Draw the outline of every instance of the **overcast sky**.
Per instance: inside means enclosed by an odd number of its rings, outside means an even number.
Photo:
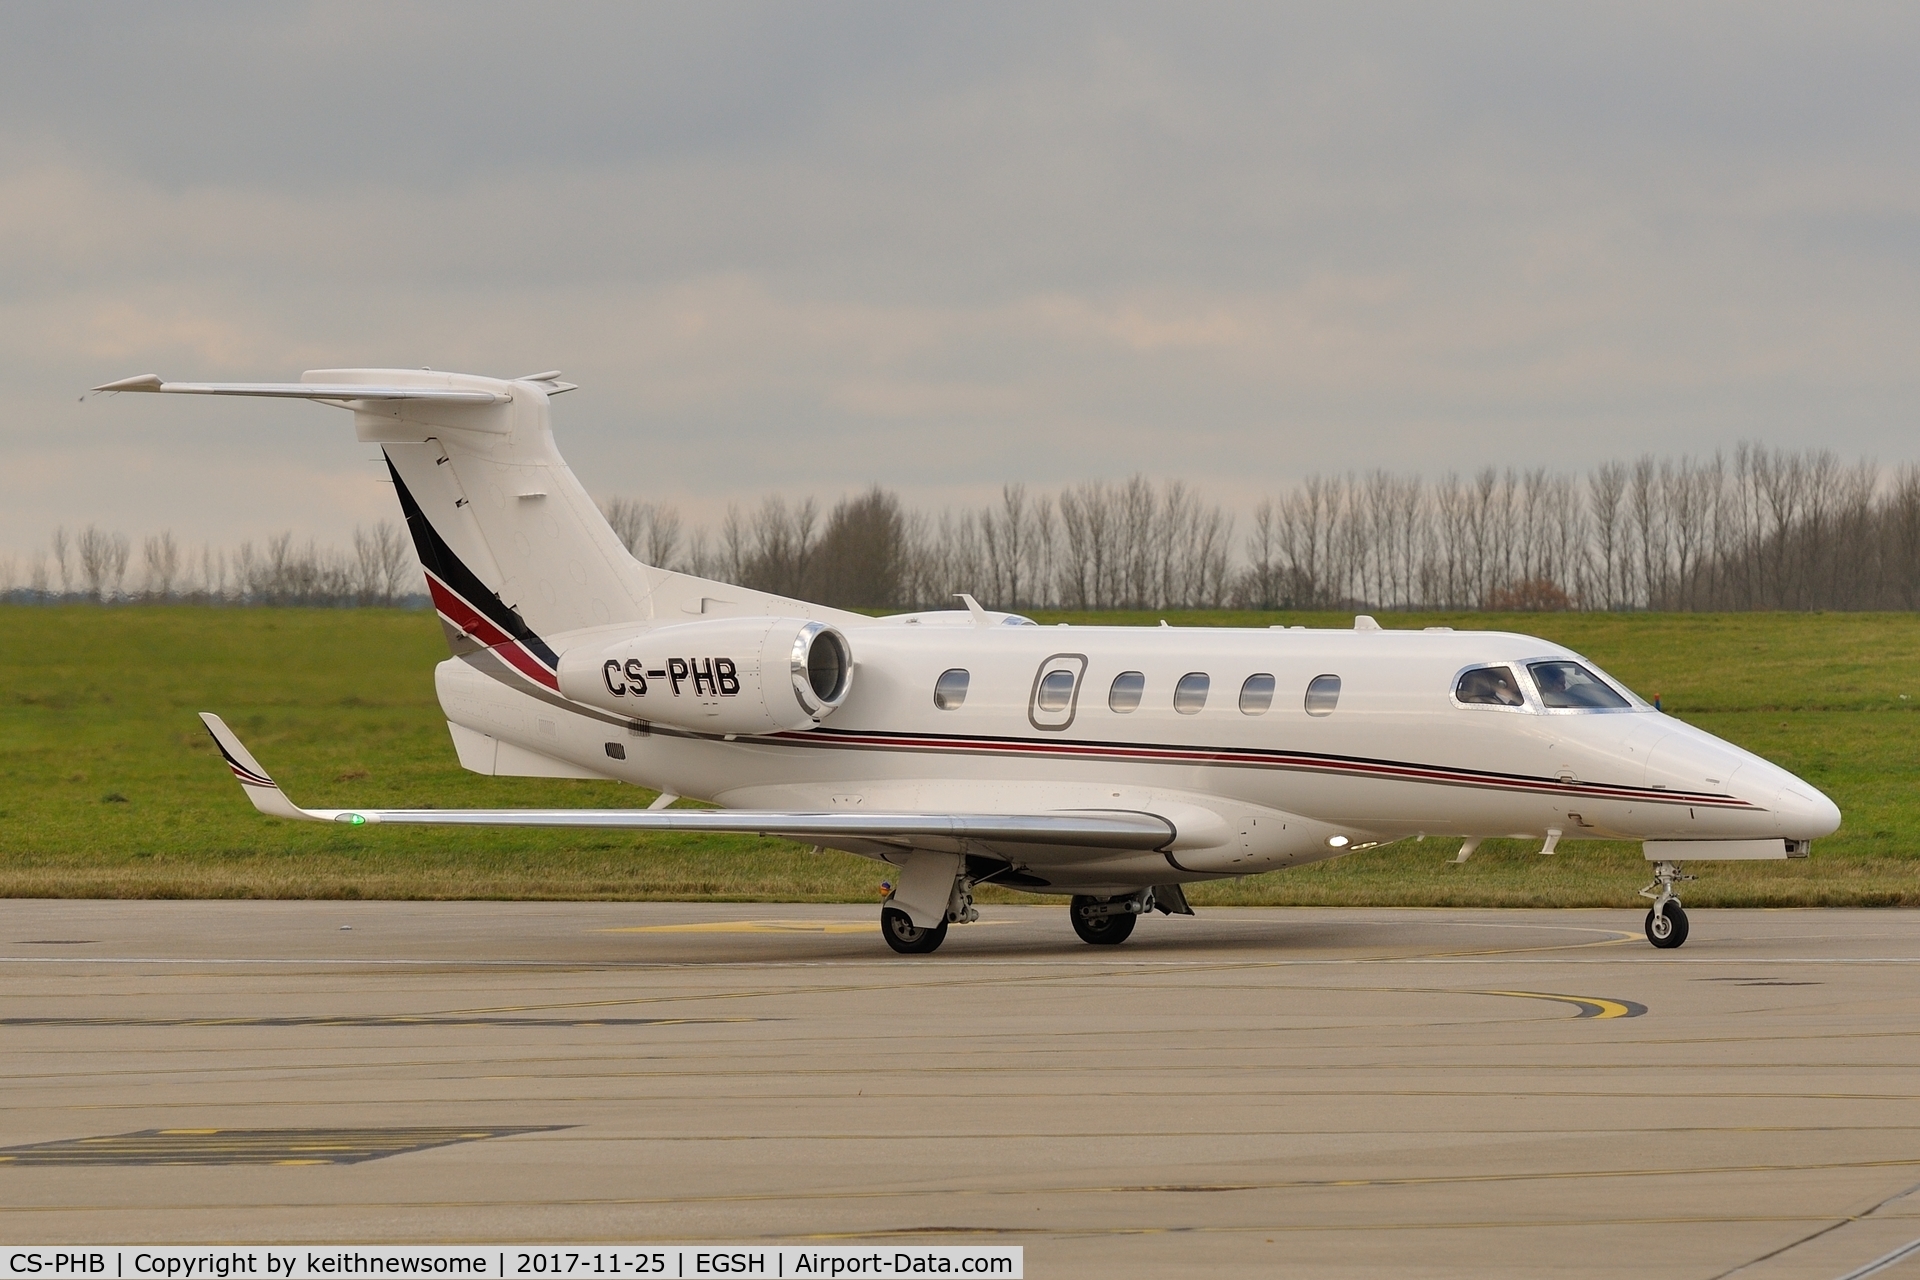
[[[1236,508],[1313,471],[1585,465],[1645,451],[1704,453],[1745,440],[1920,461],[1920,8],[1910,5],[1206,5],[1172,4],[443,5],[12,4],[0,10],[0,550],[28,551],[59,522],[232,541],[288,529],[336,541],[392,504],[344,412],[301,404],[90,397],[86,386],[139,372],[179,379],[292,379],[311,366],[427,366],[507,376],[558,368],[582,388],[555,402],[560,445],[591,492],[671,501],[697,521],[771,490],[830,498],[876,480],[925,505],[977,501],[1011,479],[1042,486],[1141,472],[1187,478]]]

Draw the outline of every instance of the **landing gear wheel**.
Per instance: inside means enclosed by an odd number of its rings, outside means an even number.
[[[1102,899],[1086,896],[1074,896],[1070,908],[1070,917],[1076,934],[1085,942],[1098,945],[1116,945],[1125,941],[1133,931],[1137,918],[1137,914],[1129,913],[1090,917],[1083,914],[1083,908],[1101,903]]]
[[[1668,949],[1680,947],[1687,939],[1689,928],[1687,916],[1679,902],[1670,900],[1648,911],[1644,926],[1647,939],[1655,948]]]
[[[915,926],[910,916],[903,910],[889,906],[881,910],[881,931],[888,945],[897,952],[903,954],[930,954],[939,948],[948,933],[948,924],[944,919],[936,927],[926,928]]]

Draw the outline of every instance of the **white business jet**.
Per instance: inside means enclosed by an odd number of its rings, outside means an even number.
[[[1548,855],[1565,839],[1639,840],[1655,870],[1645,934],[1657,948],[1681,946],[1689,926],[1674,888],[1691,860],[1800,858],[1841,820],[1829,798],[1786,770],[1656,711],[1577,653],[1526,635],[1451,630],[1385,631],[1362,615],[1349,630],[1050,627],[980,607],[872,618],[648,566],[630,556],[554,447],[549,400],[573,387],[552,371],[509,380],[418,370],[325,370],[294,384],[172,384],[150,374],[104,385],[103,391],[300,398],[351,410],[359,440],[381,445],[453,656],[436,668],[437,691],[461,765],[485,775],[618,779],[662,792],[648,809],[316,810],[295,806],[217,715],[202,717],[253,804],[271,817],[345,823],[569,827],[774,834],[891,863],[881,934],[901,954],[934,952],[951,926],[976,920],[971,890],[982,883],[1071,896],[1070,921],[1086,943],[1121,943],[1145,913],[1190,914],[1183,885],[1294,867],[1416,836],[1462,836],[1461,862],[1487,837],[1537,838]],[[665,808],[681,795],[713,802],[719,809]]]

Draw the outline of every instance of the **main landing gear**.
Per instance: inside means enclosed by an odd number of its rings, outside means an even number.
[[[1679,948],[1687,939],[1689,926],[1686,914],[1674,890],[1675,883],[1696,878],[1681,874],[1677,863],[1662,861],[1655,865],[1655,881],[1640,892],[1641,896],[1653,899],[1653,904],[1646,915],[1644,928],[1647,939],[1657,949]]]
[[[1084,942],[1097,945],[1116,945],[1125,941],[1131,934],[1139,917],[1155,910],[1170,915],[1178,914],[1191,916],[1193,912],[1180,886],[1176,884],[1151,887],[1132,894],[1103,897],[1080,895],[1071,898],[1070,917],[1075,932]]]
[[[908,955],[930,954],[939,948],[946,939],[950,923],[972,923],[979,919],[971,891],[973,881],[962,873],[954,878],[943,916],[935,926],[919,926],[907,911],[892,904],[897,891],[891,884],[881,914],[881,932],[889,947],[898,953]]]
[[[953,877],[943,912],[936,907],[946,871],[942,865],[922,863],[909,865],[899,884],[886,883],[881,913],[881,933],[888,946],[901,955],[929,955],[944,943],[951,924],[975,922],[979,917],[971,891],[976,882],[962,871]],[[1179,884],[1142,888],[1134,893],[1109,896],[1074,895],[1068,916],[1076,933],[1084,943],[1115,946],[1130,937],[1140,916],[1154,910],[1168,914],[1193,915]],[[929,925],[915,923],[916,913],[922,921],[934,916],[939,922]]]
[[[928,954],[936,950],[946,939],[949,921],[943,920],[934,928],[916,927],[906,912],[896,907],[884,906],[881,913],[881,930],[887,944],[899,954]]]
[[[1070,917],[1074,930],[1083,942],[1098,945],[1119,945],[1131,935],[1140,914],[1151,909],[1152,894],[1149,889],[1138,894],[1104,898],[1077,894],[1071,899]]]

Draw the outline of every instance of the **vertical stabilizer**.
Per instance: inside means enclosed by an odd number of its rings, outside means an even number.
[[[531,662],[515,666],[539,665],[549,684],[554,654],[542,637],[599,625],[644,622],[653,615],[654,574],[631,558],[553,445],[548,383],[417,371],[336,370],[308,372],[305,381],[328,384],[422,380],[453,390],[493,391],[503,399],[483,405],[428,400],[362,401],[354,404],[358,438],[381,444],[430,589],[456,646],[507,644]]]
[[[111,391],[307,399],[353,410],[359,440],[380,444],[431,593],[456,655],[489,648],[529,680],[556,690],[557,636],[596,627],[686,621],[686,615],[782,615],[849,623],[865,618],[644,565],[629,554],[554,446],[549,399],[570,388],[555,373],[506,380],[425,370],[352,369],[307,371],[300,383],[174,383],[146,374],[96,388]]]

